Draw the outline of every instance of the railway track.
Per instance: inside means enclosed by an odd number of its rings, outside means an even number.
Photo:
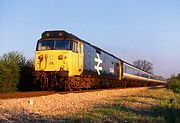
[[[72,93],[79,93],[92,92],[96,91],[111,90],[122,89],[122,90],[127,88],[109,88],[107,89],[100,89],[92,90],[94,89],[88,90],[72,91],[65,91],[61,92],[51,91],[39,91],[23,92],[16,92],[4,93],[0,93],[0,99],[9,99],[18,98],[22,98],[35,97],[46,96],[54,94],[58,94],[62,95]],[[147,87],[150,88],[160,88],[165,86],[149,86],[151,87]],[[131,87],[133,89],[138,88],[140,87]]]

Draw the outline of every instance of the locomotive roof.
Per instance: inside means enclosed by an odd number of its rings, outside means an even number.
[[[46,31],[42,33],[42,39],[57,38],[63,38],[67,39],[68,38],[81,41],[82,42],[88,44],[97,49],[99,49],[99,50],[104,52],[107,53],[107,54],[112,56],[113,57],[117,59],[126,62],[124,60],[120,59],[117,57],[99,48],[93,45],[88,42],[81,39],[74,35],[63,30],[58,30],[60,31]],[[129,64],[128,62],[127,64]]]
[[[42,38],[41,39],[57,38],[63,38],[67,39],[68,38],[81,41],[82,42],[90,45],[95,48],[100,50],[101,51],[102,51],[115,58],[127,64],[140,70],[142,71],[144,71],[131,64],[113,55],[95,46],[86,41],[85,41],[74,35],[63,30],[56,30],[54,31],[46,31],[42,33]],[[147,72],[146,72],[146,73],[154,76],[158,76]]]
[[[42,39],[55,38],[70,38],[76,40],[81,40],[81,39],[74,35],[67,32],[63,30],[58,30],[60,31],[46,31],[42,33]]]

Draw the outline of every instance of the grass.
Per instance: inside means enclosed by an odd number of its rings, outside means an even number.
[[[164,88],[159,88],[161,89],[151,89],[147,91],[144,93],[138,94],[134,96],[122,97],[116,100],[115,99],[113,104],[108,104],[104,106],[93,109],[93,110],[86,113],[81,112],[80,114],[76,114],[75,116],[71,118],[71,121],[78,122],[130,122],[141,122],[160,123],[158,122],[165,123],[180,123],[180,94],[177,94]]]

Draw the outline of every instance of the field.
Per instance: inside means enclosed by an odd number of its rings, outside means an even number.
[[[180,122],[180,95],[176,94],[171,91],[164,88],[154,88],[140,87],[142,88],[137,88],[119,89],[98,91],[94,92],[80,93],[71,93],[63,95],[55,94],[50,95],[46,96],[26,98],[12,99],[0,99],[0,121],[5,122],[12,122],[10,121],[19,122],[25,121],[28,122],[151,122],[158,122],[166,123],[172,122],[176,123]]]

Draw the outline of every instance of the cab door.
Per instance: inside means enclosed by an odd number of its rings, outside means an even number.
[[[78,42],[78,72],[81,74],[83,70],[83,64],[84,62],[83,58],[84,54],[83,49],[83,43],[82,42]]]

